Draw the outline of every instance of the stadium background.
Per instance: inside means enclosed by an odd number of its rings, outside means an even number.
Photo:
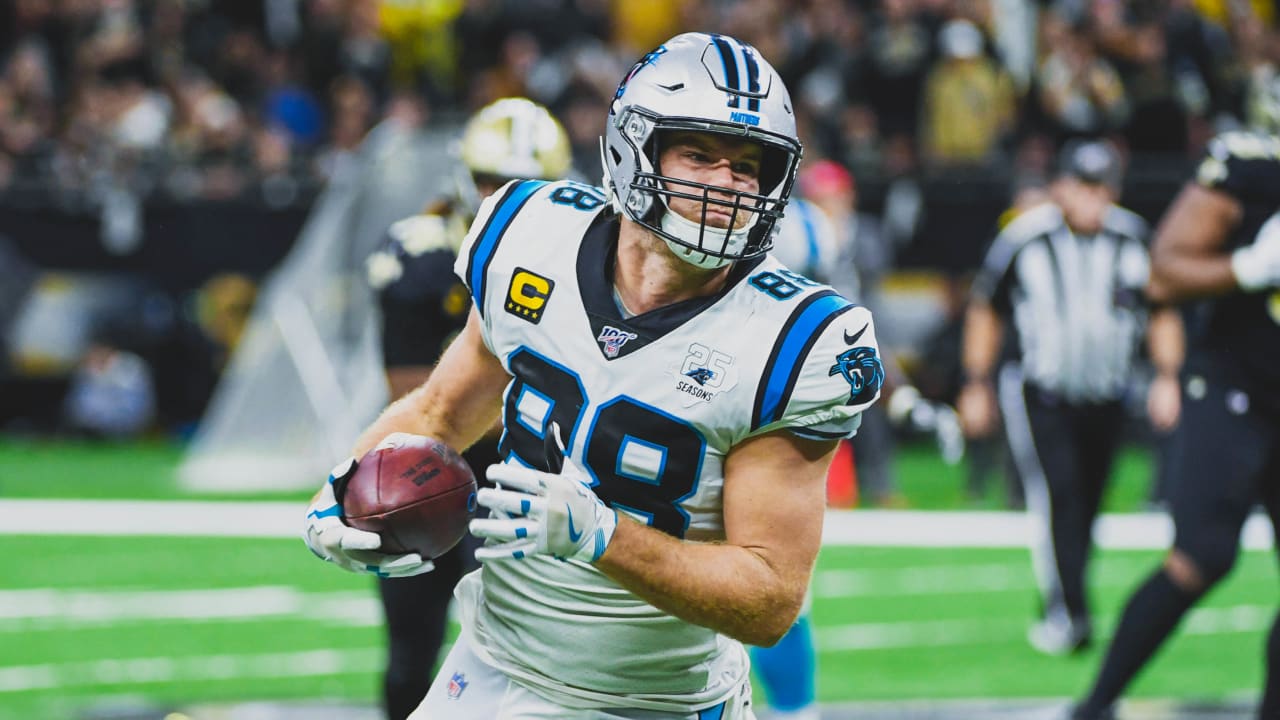
[[[179,711],[195,718],[370,717],[383,641],[371,584],[318,566],[295,538],[304,490],[253,464],[185,483],[181,469],[218,385],[238,363],[244,395],[268,404],[237,418],[251,433],[291,413],[316,426],[314,404],[297,407],[253,386],[282,371],[233,357],[254,326],[255,298],[298,297],[345,383],[367,345],[360,289],[340,286],[386,223],[449,188],[448,143],[467,112],[500,95],[525,94],[550,106],[570,130],[579,175],[600,177],[595,138],[616,82],[635,57],[680,29],[717,29],[753,43],[775,62],[792,89],[809,159],[834,158],[857,177],[861,209],[883,220],[897,254],[886,284],[882,328],[925,395],[946,402],[955,395],[958,322],[968,278],[1014,192],[1047,178],[1057,146],[1074,137],[1110,137],[1126,151],[1125,205],[1156,221],[1214,131],[1264,120],[1276,111],[1272,87],[1279,53],[1271,3],[961,0],[844,1],[372,0],[3,0],[0,7],[0,536],[0,718],[160,717]],[[1036,602],[1016,494],[1006,493],[998,462],[984,485],[941,460],[928,438],[902,437],[897,465],[902,509],[834,509],[814,585],[821,696],[833,717],[1044,717],[1087,682],[1099,650],[1065,660],[1037,657],[1022,639]],[[1134,690],[1136,716],[1238,715],[1261,681],[1261,652],[1276,580],[1268,529],[1254,524],[1248,552],[1228,583],[1208,599]],[[1110,494],[1093,581],[1105,636],[1119,602],[1168,539],[1155,482],[1161,441],[1144,430],[1137,393],[1130,442]],[[972,58],[938,38],[946,21],[966,18],[984,31],[983,52]],[[346,427],[360,425],[364,406],[323,432],[311,461],[327,467]],[[77,398],[105,379],[122,392],[111,413]],[[275,333],[272,358],[293,347]]]

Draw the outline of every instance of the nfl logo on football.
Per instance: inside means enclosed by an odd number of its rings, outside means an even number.
[[[468,684],[463,673],[455,672],[450,679],[448,684],[447,691],[448,697],[454,700],[458,699],[465,690]]]

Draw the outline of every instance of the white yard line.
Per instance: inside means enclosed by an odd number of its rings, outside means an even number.
[[[831,510],[827,512],[823,535],[823,545],[839,546],[1026,548],[1030,531],[1028,518],[1024,513],[953,511]],[[1100,517],[1094,529],[1095,542],[1100,547],[1108,549],[1165,549],[1172,541],[1172,524],[1167,515],[1159,513],[1133,513],[1129,514],[1107,514]],[[1272,527],[1264,515],[1251,516],[1242,533],[1245,548],[1251,550],[1271,549],[1272,543]]]
[[[299,537],[305,505],[301,502],[68,500],[0,500],[0,535],[186,536],[205,537],[293,538]],[[1029,531],[1026,515],[1014,512],[831,510],[825,516],[823,543],[830,546],[1026,548]],[[1110,549],[1164,549],[1172,538],[1172,527],[1166,515],[1153,513],[1103,515],[1094,530],[1098,546]],[[1242,536],[1247,550],[1270,549],[1273,533],[1265,517],[1253,516],[1246,525]]]
[[[1012,590],[1033,590],[1035,586],[1028,562],[1023,561],[1018,563],[971,565],[921,566],[827,570],[819,570],[814,573],[813,592],[816,598],[830,598],[936,595],[997,592],[1006,592]]]
[[[1006,563],[898,565],[887,567],[872,567],[817,570],[814,575],[813,592],[817,598],[837,598],[950,595],[1013,592],[1035,592],[1036,587],[1030,563],[1021,556],[1012,556]],[[1094,561],[1090,574],[1091,587],[1131,587],[1137,579],[1149,573],[1154,564],[1153,558],[1134,556],[1109,556]]]
[[[375,648],[345,650],[318,650],[287,653],[233,654],[179,657],[151,657],[127,659],[109,659],[80,662],[0,667],[0,694],[44,689],[116,685],[139,685],[182,682],[203,682],[223,680],[329,676],[376,672],[383,667],[385,651]]]
[[[963,618],[963,619],[850,624],[837,626],[822,626],[815,634],[815,641],[819,651],[830,652],[948,646],[977,646],[1023,642],[1029,619],[998,620]],[[1243,633],[1266,633],[1275,618],[1274,606],[1242,605],[1225,607],[1194,609],[1178,632],[1190,635],[1217,635]],[[1115,622],[1115,617],[1102,617],[1097,620],[1100,632],[1108,636]]]
[[[255,653],[176,657],[163,656],[10,666],[0,666],[0,694],[57,688],[166,683],[198,681],[335,675],[378,672],[383,662],[383,651],[374,647],[342,650],[319,650],[284,653]],[[176,600],[189,610],[194,606],[209,608],[213,601],[222,605],[206,618],[214,622],[237,618],[261,619],[265,616],[248,606],[257,599],[274,605],[277,620],[293,602],[292,597],[348,604],[356,593],[323,593],[311,595],[273,586],[250,588],[170,592],[11,591],[0,594],[0,606],[10,623],[24,611],[30,618],[46,618],[35,603],[51,601],[55,607],[69,602],[103,601],[106,606],[121,611],[126,600],[134,607],[119,614],[122,619],[144,622],[143,613],[163,608]],[[976,618],[851,624],[821,627],[815,638],[821,652],[841,652],[950,646],[979,646],[1022,642],[1026,623],[1021,619],[999,620]],[[1192,635],[1211,635],[1266,632],[1275,614],[1271,606],[1243,605],[1193,610],[1180,632]],[[379,609],[365,607],[366,620],[380,622]],[[307,610],[295,614],[312,620],[325,613]],[[1099,627],[1105,634],[1115,618],[1100,618]],[[70,618],[64,627],[76,627],[81,619]],[[96,613],[94,620],[103,620],[109,612]],[[182,617],[187,621],[195,618],[189,613]]]
[[[308,593],[289,586],[256,586],[233,588],[169,590],[132,590],[128,591],[44,588],[0,591],[0,634],[5,633],[76,629],[159,622],[238,622],[271,621],[289,618],[355,627],[380,626],[383,621],[382,610],[372,586],[366,591]]]
[[[301,502],[261,501],[142,501],[120,500],[0,500],[0,534],[15,535],[169,536],[212,537],[300,538],[306,504]]]

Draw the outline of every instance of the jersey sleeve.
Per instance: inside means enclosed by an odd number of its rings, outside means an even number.
[[[366,270],[369,283],[376,293],[383,321],[382,346],[384,365],[388,367],[434,364],[445,346],[464,320],[469,303],[466,293],[454,280],[450,272],[453,258],[449,247],[445,219],[435,215],[417,215],[394,223],[388,230],[384,243],[367,261]]]
[[[508,183],[484,200],[462,243],[454,267],[454,272],[466,288],[482,320],[483,340],[489,348],[493,349],[490,333],[493,323],[488,302],[494,293],[502,293],[506,288],[489,286],[489,269],[502,244],[515,217],[537,191],[546,185],[545,181],[515,180]]]
[[[753,434],[786,428],[798,436],[813,439],[836,439],[853,436],[860,422],[860,414],[878,398],[885,377],[870,311],[830,291],[823,291],[809,297],[792,313],[773,346],[757,394],[753,417]]]
[[[1229,132],[1216,136],[1208,145],[1196,172],[1196,182],[1203,187],[1225,193],[1244,203],[1280,203],[1280,139],[1270,136],[1244,132]]]

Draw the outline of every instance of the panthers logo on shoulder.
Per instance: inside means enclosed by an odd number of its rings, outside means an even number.
[[[693,368],[684,374],[691,378],[699,385],[704,385],[715,376],[715,372],[705,367]]]
[[[884,371],[876,349],[870,346],[855,346],[838,355],[835,363],[829,370],[828,376],[842,375],[851,388],[848,404],[854,405],[869,401],[879,390],[884,380]],[[844,338],[847,344],[855,344],[867,328],[865,327],[851,337],[845,331]]]

